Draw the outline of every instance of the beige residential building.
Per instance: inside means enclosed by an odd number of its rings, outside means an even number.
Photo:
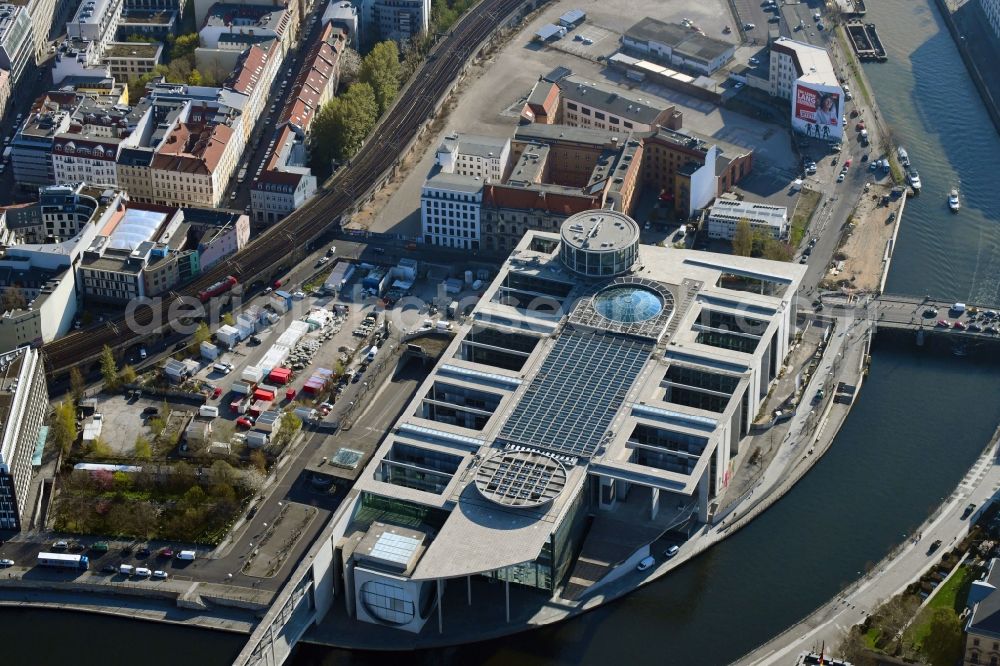
[[[227,185],[234,171],[243,145],[243,141],[234,140],[234,129],[224,124],[209,125],[203,122],[184,122],[178,124],[157,150],[150,164],[150,173],[154,202],[162,205],[175,206],[194,206],[217,207],[222,203]]]

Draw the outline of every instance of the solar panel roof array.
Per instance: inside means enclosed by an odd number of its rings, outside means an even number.
[[[565,330],[556,342],[502,428],[497,443],[529,446],[553,452],[589,457],[596,452],[610,424],[654,348],[652,341],[609,334],[572,330]]]
[[[565,486],[567,474],[563,466],[549,455],[533,451],[521,450],[508,450],[492,455],[484,461],[477,472],[476,484],[480,492],[489,499],[503,505],[525,507],[539,506],[555,498]]]

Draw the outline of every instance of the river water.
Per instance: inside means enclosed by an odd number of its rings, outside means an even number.
[[[429,653],[398,655],[354,653],[303,646],[292,661],[296,666],[377,664],[404,661],[408,664],[683,664],[725,664],[759,645],[827,600],[906,537],[958,483],[1000,421],[1000,360],[949,357],[904,349],[875,348],[869,380],[831,450],[789,494],[742,531],[673,574],[613,604],[557,626],[499,641]],[[889,63],[865,66],[884,115],[921,174],[924,193],[908,203],[886,291],[1000,305],[1000,141],[938,15],[928,0],[879,0],[868,4],[890,57]],[[4,647],[4,663],[101,665],[129,662],[144,664],[228,664],[243,642],[231,635],[94,616],[45,611],[0,609],[0,642]],[[955,185],[961,188],[963,209],[956,217],[947,210],[946,195]]]

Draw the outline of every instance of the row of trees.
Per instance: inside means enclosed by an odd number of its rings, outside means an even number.
[[[752,256],[779,261],[790,261],[794,255],[794,250],[789,244],[775,239],[764,232],[755,232],[746,218],[738,221],[732,242],[733,253],[739,256]]]
[[[311,131],[311,152],[314,169],[325,174],[331,167],[333,160],[344,160],[352,158],[359,150],[382,114],[389,108],[398,93],[402,80],[402,72],[397,44],[392,41],[385,41],[376,45],[362,61],[355,81],[349,84],[345,92],[324,105],[313,120]]]

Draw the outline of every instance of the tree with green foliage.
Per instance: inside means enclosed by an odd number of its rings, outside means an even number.
[[[364,59],[361,68],[359,78],[361,82],[369,84],[373,90],[378,107],[378,115],[383,114],[391,105],[399,90],[401,69],[399,59],[399,49],[394,41],[389,40],[377,43]]]
[[[754,235],[750,223],[748,219],[742,218],[737,223],[732,242],[733,253],[738,256],[743,256],[750,257],[753,250]]]
[[[302,427],[302,420],[292,412],[286,412],[282,417],[280,426],[274,438],[274,443],[276,446],[283,447],[289,444],[297,431]]]
[[[204,490],[198,485],[193,485],[184,494],[181,500],[181,503],[188,508],[196,508],[202,505],[206,501],[207,496]]]
[[[69,376],[70,384],[70,394],[75,404],[79,405],[85,399],[85,380],[81,371],[75,366],[71,368]]]
[[[97,437],[92,442],[88,453],[92,456],[100,458],[110,458],[113,454],[112,450],[109,444],[101,438]]]
[[[105,388],[108,390],[114,390],[118,388],[119,384],[119,373],[117,364],[113,352],[109,346],[104,345],[100,357],[100,366]]]
[[[151,443],[148,438],[140,434],[136,439],[134,447],[134,453],[137,458],[150,460],[153,452]]]
[[[122,368],[120,375],[120,380],[122,384],[129,385],[134,384],[137,380],[137,374],[134,368],[131,365],[127,364]]]
[[[168,45],[170,45],[170,52],[169,57],[171,61],[189,57],[193,58],[196,50],[200,43],[200,38],[197,32],[176,36],[172,41],[168,39]]]
[[[224,325],[235,326],[235,320],[231,312],[222,313],[221,320]]]
[[[231,485],[235,482],[237,477],[236,472],[230,464],[222,460],[218,460],[213,463],[211,470],[211,476],[213,484],[227,484]]]
[[[323,173],[330,171],[332,159],[349,159],[356,154],[378,119],[378,105],[372,87],[366,83],[353,83],[343,95],[336,97],[322,107],[312,122],[310,148],[314,168]]]
[[[201,342],[206,342],[211,340],[211,331],[205,322],[200,322],[193,335],[193,340],[195,344],[200,346]]]
[[[785,262],[791,261],[794,254],[792,248],[786,243],[768,237],[763,239],[761,243],[761,256],[766,259]]]
[[[251,452],[249,456],[249,460],[252,466],[260,472],[265,474],[267,470],[267,462],[265,454],[261,450],[257,449]]]
[[[50,435],[55,443],[64,455],[68,454],[77,437],[78,432],[76,422],[76,415],[74,405],[70,402],[65,400],[56,404],[50,424]]]
[[[962,652],[963,642],[963,635],[960,620],[952,608],[936,608],[933,612],[928,635],[923,640],[921,649],[932,666],[951,666],[958,662]]]
[[[197,68],[193,68],[187,78],[188,85],[195,86],[200,86],[205,85],[203,77]]]

